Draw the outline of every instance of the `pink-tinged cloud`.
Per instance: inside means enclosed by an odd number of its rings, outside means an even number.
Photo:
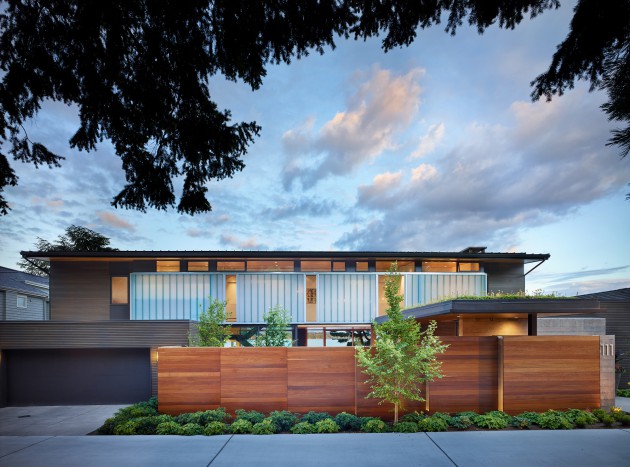
[[[128,222],[114,214],[109,212],[102,211],[97,213],[98,217],[102,223],[108,226],[126,230],[130,232],[134,232],[135,228],[132,224]]]
[[[227,234],[222,234],[219,239],[221,244],[227,246],[235,247],[242,250],[266,250],[270,248],[267,245],[260,243],[253,237],[246,239],[241,239],[235,236]]]
[[[409,159],[413,159],[423,157],[433,152],[443,138],[445,133],[445,126],[444,122],[439,124],[430,126],[427,133],[421,138],[417,148],[409,157]]]

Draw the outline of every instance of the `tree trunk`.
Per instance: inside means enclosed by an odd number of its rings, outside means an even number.
[[[394,409],[394,423],[398,423],[398,402],[397,402],[393,405],[395,405]]]

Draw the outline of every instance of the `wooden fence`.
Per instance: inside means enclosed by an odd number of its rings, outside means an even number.
[[[378,416],[391,419],[391,407],[386,403],[379,405],[378,400],[365,398],[371,389],[364,383],[365,378],[355,361],[355,351],[352,347],[336,348],[184,348],[164,347],[158,349],[158,398],[160,411],[171,414],[224,407],[231,412],[237,409],[265,411],[282,410],[303,413],[313,410],[334,414],[344,411],[362,416]],[[449,347],[440,359],[443,363],[443,378],[431,383],[424,390],[426,402],[409,402],[406,411],[423,410],[449,412],[472,410],[479,412],[501,409],[509,413],[572,408],[596,408],[600,406],[600,364],[598,336],[509,336],[503,337],[442,337]]]

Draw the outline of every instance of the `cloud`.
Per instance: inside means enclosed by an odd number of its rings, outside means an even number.
[[[132,224],[119,217],[116,214],[108,212],[102,211],[97,213],[97,215],[101,222],[107,226],[114,227],[125,230],[129,232],[134,232],[135,228]]]
[[[621,279],[610,278],[612,279],[600,279],[577,281],[570,281],[548,284],[544,284],[542,287],[545,292],[550,293],[555,293],[561,296],[571,296],[582,295],[613,290],[630,287],[630,279],[619,278]]]
[[[258,242],[255,238],[251,237],[247,239],[240,239],[234,236],[226,234],[222,234],[219,239],[219,241],[222,245],[235,247],[242,250],[266,250],[270,248],[266,245]]]
[[[543,280],[550,283],[557,282],[567,281],[589,277],[603,275],[607,275],[629,270],[630,265],[609,268],[585,270],[567,273],[549,274],[540,274],[537,276],[539,280]]]
[[[326,216],[332,213],[337,206],[336,202],[325,200],[317,200],[310,198],[301,198],[295,201],[287,203],[278,207],[268,208],[263,211],[263,214],[275,220],[290,218],[299,216],[318,217]]]
[[[374,67],[369,79],[359,84],[355,92],[348,100],[346,109],[338,113],[313,134],[314,121],[312,118],[299,127],[285,132],[283,136],[283,146],[287,159],[283,172],[283,185],[287,190],[295,181],[300,181],[303,187],[310,188],[325,177],[346,175],[362,164],[369,162],[386,150],[398,147],[396,136],[411,123],[419,108],[421,88],[418,81],[425,71],[417,67],[401,76],[394,76],[391,71]]]
[[[469,244],[482,244],[501,248],[518,244],[518,229],[552,223],[573,212],[580,206],[620,191],[630,176],[630,163],[619,161],[614,148],[605,147],[610,127],[594,101],[599,97],[580,89],[549,102],[516,102],[510,108],[513,122],[504,126],[472,123],[452,149],[438,159],[401,172],[379,174],[370,184],[358,187],[355,209],[368,213],[371,222],[354,226],[334,243],[339,248],[366,249],[445,249],[462,248]]]
[[[436,147],[441,141],[445,133],[445,126],[443,122],[437,125],[431,125],[428,130],[427,134],[422,137],[417,148],[408,158],[412,159],[423,157],[434,151]]]

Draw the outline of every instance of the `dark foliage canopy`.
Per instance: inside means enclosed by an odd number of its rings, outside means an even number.
[[[184,2],[169,0],[108,1],[80,0],[0,0],[0,68],[3,74],[0,89],[0,213],[6,214],[9,207],[1,193],[6,186],[16,186],[18,179],[8,159],[50,167],[59,166],[64,157],[29,139],[23,124],[36,116],[46,99],[77,106],[81,124],[69,142],[71,147],[90,152],[105,138],[112,142],[126,175],[126,183],[112,205],[144,211],[147,207],[165,209],[176,206],[179,212],[192,214],[212,210],[206,195],[208,182],[231,177],[245,167],[242,158],[261,129],[255,122],[233,122],[229,110],[221,110],[212,99],[208,78],[215,75],[245,82],[254,90],[260,87],[269,63],[288,63],[313,51],[323,53],[326,46],[334,48],[335,37],[367,38],[382,34],[384,51],[413,43],[419,30],[446,21],[446,31],[453,35],[465,19],[481,33],[492,24],[511,29],[523,20],[559,6],[559,0],[431,0],[420,2],[393,0],[192,0]],[[627,41],[627,30],[620,26],[628,1],[612,0],[605,2],[608,14],[602,20],[610,32],[580,55],[580,49],[559,50],[549,72],[536,80],[538,96],[559,93],[583,75],[598,85],[608,62],[597,64],[601,55],[614,62],[613,52],[620,37]],[[553,71],[568,53],[580,66],[558,74]],[[181,194],[176,201],[173,181],[179,176],[184,180]],[[592,25],[581,21],[571,33],[586,34]],[[576,15],[583,4],[595,4],[594,0],[579,3]],[[614,117],[620,111],[606,109]]]
[[[86,227],[71,225],[66,229],[64,234],[59,236],[55,242],[50,242],[39,237],[35,243],[35,251],[44,252],[67,251],[116,251],[116,248],[109,247],[110,239],[107,237]],[[17,263],[20,268],[26,272],[36,275],[43,276],[48,276],[50,271],[50,266],[47,261],[34,259],[23,259]]]

